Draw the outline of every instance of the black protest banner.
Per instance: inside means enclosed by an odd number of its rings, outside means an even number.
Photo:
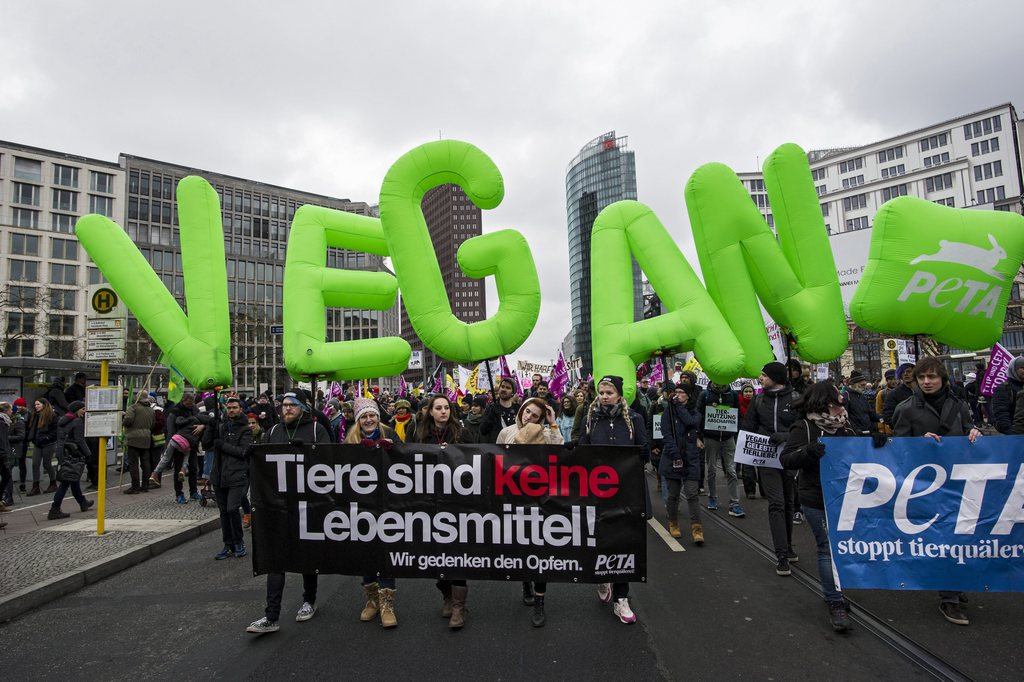
[[[253,507],[253,573],[283,572],[461,579],[538,580],[557,582],[620,582],[644,580],[646,572],[645,512],[646,494],[637,447],[512,445],[395,445],[391,450],[332,444],[311,446],[265,445],[256,447],[249,467]]]

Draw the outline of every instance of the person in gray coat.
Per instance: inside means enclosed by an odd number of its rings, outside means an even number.
[[[155,417],[148,392],[139,390],[136,401],[127,409],[122,424],[125,430],[126,457],[131,483],[130,487],[124,490],[124,494],[136,494],[149,491],[149,480],[151,473],[150,449],[152,442],[152,428],[155,422]]]

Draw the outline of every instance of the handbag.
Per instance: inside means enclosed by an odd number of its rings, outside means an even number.
[[[67,456],[59,463],[58,468],[57,477],[59,481],[73,483],[81,480],[85,467],[85,461],[76,457]]]

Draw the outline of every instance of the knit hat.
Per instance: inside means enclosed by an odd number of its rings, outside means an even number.
[[[913,363],[905,363],[900,365],[897,369],[896,376],[897,379],[902,379],[903,374],[907,370],[913,370],[914,366]]]
[[[291,404],[299,406],[304,412],[308,412],[310,408],[307,403],[294,393],[287,393],[282,399],[282,405],[287,404]]]
[[[605,375],[600,379],[598,383],[609,383],[613,385],[620,396],[623,395],[623,379],[621,376],[613,375]]]
[[[77,413],[81,409],[85,407],[85,402],[77,400],[70,403],[68,410],[69,413]]]
[[[336,411],[340,411],[341,407],[341,402],[338,398],[334,397],[327,401],[327,406],[332,407]]]
[[[22,407],[22,408],[26,407],[27,403],[25,399],[21,397],[17,397],[13,402],[13,405],[17,407]]]
[[[1024,356],[1017,356],[1011,363],[1009,370],[1008,375],[1016,379],[1017,377],[1016,373],[1018,369],[1024,367]]]
[[[896,371],[893,369],[885,370],[884,377],[887,380],[892,379],[896,379]]]
[[[764,374],[776,384],[783,385],[788,383],[788,371],[786,365],[779,362],[772,362],[765,365],[762,369],[763,374]]]
[[[404,408],[411,411],[411,406],[408,400],[403,399],[399,399],[392,405],[396,411],[399,409]]]
[[[858,370],[854,370],[851,374],[849,378],[849,384],[855,384],[863,381],[867,381],[867,377],[863,373]]]
[[[488,403],[486,397],[482,395],[479,395],[474,398],[472,404],[478,406],[482,408],[486,408]]]
[[[379,417],[379,409],[375,401],[365,398],[356,398],[354,402],[354,417],[357,421],[364,414],[371,412],[375,414]]]

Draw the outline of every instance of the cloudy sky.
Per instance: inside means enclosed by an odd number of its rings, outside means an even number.
[[[780,143],[795,142],[807,149],[863,144],[1006,101],[1021,105],[1020,46],[1024,4],[1018,2],[550,2],[194,2],[55,2],[38,0],[4,13],[4,68],[0,70],[0,139],[111,160],[124,152],[375,204],[384,172],[398,156],[417,145],[443,136],[472,142],[491,156],[505,176],[504,204],[484,214],[484,229],[516,228],[531,242],[541,279],[543,301],[540,321],[516,357],[547,362],[570,327],[564,175],[567,163],[587,141],[611,129],[627,136],[636,156],[639,199],[653,208],[699,272],[683,201],[683,185],[699,164],[718,160],[739,171],[752,170]],[[494,287],[489,287],[488,309],[497,310]]]

